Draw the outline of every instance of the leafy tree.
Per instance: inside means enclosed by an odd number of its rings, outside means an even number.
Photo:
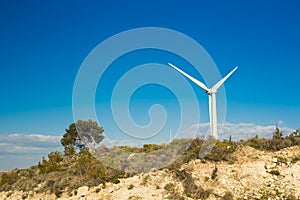
[[[273,134],[273,139],[282,139],[283,137],[282,130],[281,132],[278,126],[276,126],[275,131]]]
[[[104,138],[103,134],[102,134],[104,131],[103,127],[99,126],[97,122],[90,120],[87,121],[79,120],[75,123],[72,123],[66,131],[61,140],[61,144],[63,145],[64,149],[65,155],[70,155],[74,154],[77,150],[81,151],[85,149],[87,149],[91,151],[95,150],[96,148]]]

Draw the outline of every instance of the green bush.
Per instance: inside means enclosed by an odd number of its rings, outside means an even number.
[[[164,187],[164,189],[170,192],[175,192],[175,184],[173,183],[167,183]]]
[[[134,188],[134,186],[135,185],[131,184],[128,186],[128,190],[130,190]]]
[[[217,173],[218,171],[218,167],[217,169],[216,165],[212,172],[211,177],[212,180],[216,179],[218,175]]]
[[[222,141],[217,141],[210,152],[205,156],[205,159],[217,162],[222,161],[226,161],[232,163],[236,160],[232,154],[237,148],[238,144],[234,142],[225,141],[221,142]]]
[[[269,173],[273,175],[279,176],[280,174],[281,173],[277,170],[271,170]]]
[[[56,152],[52,152],[48,154],[48,160],[47,160],[43,157],[41,162],[38,163],[38,167],[40,171],[41,174],[44,174],[49,173],[54,171],[58,171],[60,167],[60,163],[63,159],[62,153],[57,151]]]
[[[146,175],[143,177],[141,185],[144,186],[146,186],[150,180],[150,175],[148,175],[150,174]]]
[[[0,186],[1,187],[6,184],[11,185],[12,185],[18,181],[20,177],[18,176],[17,172],[12,171],[12,172],[3,173],[1,177]]]
[[[292,158],[291,162],[293,163],[297,163],[300,159],[300,155],[296,155],[296,156]]]
[[[254,137],[256,138],[252,138],[244,142],[244,145],[247,145],[259,150],[273,151],[277,151],[287,147],[295,146],[294,145],[291,138],[278,139],[274,139],[260,138]]]

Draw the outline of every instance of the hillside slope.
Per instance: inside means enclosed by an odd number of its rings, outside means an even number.
[[[31,190],[27,191],[20,191],[16,190],[4,191],[0,193],[0,199],[6,200],[13,199],[26,199],[30,200],[47,199],[111,199],[214,199],[300,199],[300,146],[295,146],[282,149],[274,152],[260,151],[248,146],[239,146],[233,154],[235,158],[235,162],[227,162],[225,161],[217,162],[206,160],[195,159],[183,164],[179,168],[156,170],[146,173],[138,174],[132,177],[119,179],[120,183],[102,183],[96,186],[82,186],[71,191],[65,189],[58,197],[50,191],[38,192],[44,183],[41,183]]]

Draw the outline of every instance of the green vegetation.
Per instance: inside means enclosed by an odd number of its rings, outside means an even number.
[[[226,192],[222,198],[222,200],[233,200],[234,199],[234,195],[229,191],[227,192]]]
[[[119,146],[119,148],[125,151],[135,153],[151,153],[161,149],[166,145],[164,144],[144,144],[142,148],[134,147],[123,146]]]
[[[244,142],[242,142],[243,145],[247,145],[259,150],[273,151],[277,151],[282,149],[285,148],[293,146],[300,145],[300,130],[298,129],[288,136],[284,137],[283,138],[282,133],[276,125],[275,131],[273,134],[273,138],[269,139],[267,138],[263,138],[255,137],[248,140]]]
[[[175,170],[174,173],[175,178],[182,182],[182,183],[184,190],[183,194],[193,199],[207,199],[211,195],[213,191],[211,190],[206,190],[204,189],[200,186],[196,185],[193,179],[191,174],[190,174],[184,170]]]
[[[49,191],[56,194],[58,198],[63,191],[71,191],[81,186],[85,185],[90,187],[103,183],[104,187],[106,182],[118,183],[120,178],[125,178],[134,175],[134,173],[130,173],[130,169],[138,169],[134,172],[145,172],[158,166],[155,171],[167,167],[182,184],[184,188],[183,194],[179,194],[175,192],[175,183],[169,183],[163,187],[170,194],[170,199],[184,199],[184,196],[195,199],[206,199],[212,194],[212,190],[207,190],[195,184],[190,174],[183,170],[179,170],[181,165],[195,159],[201,159],[202,162],[212,161],[213,162],[222,162],[234,163],[236,159],[233,154],[239,146],[248,145],[259,150],[270,151],[276,151],[286,147],[300,145],[300,129],[295,131],[288,136],[284,137],[277,126],[271,139],[255,137],[245,141],[234,142],[231,139],[222,141],[210,139],[209,141],[200,138],[190,139],[176,139],[168,144],[145,144],[142,148],[125,146],[108,148],[100,144],[104,137],[102,134],[104,130],[95,122],[90,120],[86,121],[79,121],[70,125],[61,139],[61,143],[64,148],[64,153],[60,152],[53,152],[49,153],[47,159],[43,157],[39,164],[26,169],[15,169],[9,172],[4,172],[0,173],[0,191],[19,190],[28,191],[38,187],[38,192],[44,192]],[[218,168],[216,166],[209,178],[214,181],[217,177]],[[145,175],[141,184],[145,186],[149,183],[150,176]],[[295,163],[300,160],[300,155],[296,155],[290,162]],[[226,193],[222,199],[232,199],[233,197],[231,193]],[[287,163],[285,158],[277,157],[279,163]],[[100,162],[97,155],[106,160],[106,165]],[[200,156],[199,152],[206,149],[208,153]],[[279,171],[274,171],[269,172],[277,176],[280,175]],[[134,185],[129,185],[128,190],[133,189]],[[174,155],[182,155],[175,159]],[[116,170],[117,167],[122,170]],[[157,185],[157,189],[161,188]]]
[[[102,134],[104,131],[103,127],[99,126],[97,122],[90,120],[86,121],[80,120],[75,123],[72,123],[66,131],[61,140],[61,143],[64,148],[64,151],[65,155],[72,155],[77,151],[75,150],[82,151],[86,149],[92,150],[95,149],[96,145],[100,143],[104,138]]]
[[[173,183],[167,183],[164,187],[164,189],[170,192],[175,192],[175,184]]]
[[[269,173],[273,175],[279,176],[280,174],[281,173],[277,170],[271,170]]]
[[[172,183],[167,183],[164,187],[164,189],[168,192],[169,196],[168,194],[167,199],[171,199],[174,200],[172,199],[180,200],[184,200],[185,198],[180,194],[176,191],[176,186],[175,184],[171,182]]]
[[[42,164],[41,162],[38,163],[38,167],[40,171],[41,174],[45,174],[53,171],[57,171],[60,167],[60,163],[63,159],[63,156],[61,152],[57,152],[51,152],[48,156],[48,160],[46,160],[43,156],[42,160]]]
[[[146,186],[150,180],[150,175],[148,175],[150,174],[146,175],[143,177],[141,185],[144,186]]]
[[[275,127],[275,132],[273,134],[273,139],[282,139],[283,137],[282,130],[281,132],[278,126]]]
[[[296,155],[296,156],[292,158],[291,162],[293,163],[297,163],[300,159],[300,154],[298,155]]]
[[[128,190],[130,190],[134,188],[134,186],[135,185],[131,184],[128,186]]]
[[[211,177],[212,180],[215,180],[217,178],[218,174],[217,175],[218,169],[215,165],[215,167],[212,172]]]

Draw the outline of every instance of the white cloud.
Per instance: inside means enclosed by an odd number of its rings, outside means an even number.
[[[31,165],[36,164],[40,161],[43,156],[45,156],[52,151],[62,151],[62,147],[60,143],[61,136],[49,136],[37,134],[5,134],[7,135],[0,134],[0,169],[11,169],[16,167],[20,168],[27,167]]]
[[[275,130],[275,126],[273,125],[264,126],[251,123],[240,123],[236,124],[232,123],[227,123],[223,125],[223,128],[221,124],[218,125],[219,135],[220,139],[228,139],[231,134],[232,138],[232,139],[236,140],[245,139],[249,138],[254,137],[257,135],[260,137],[272,137],[273,133]],[[209,123],[204,123],[200,124],[195,124],[193,125],[185,131],[182,135],[186,137],[193,137],[194,135],[201,136],[205,136],[209,134]],[[287,127],[279,126],[280,129],[283,133],[283,135],[288,135],[294,130]]]
[[[61,137],[59,136],[50,136],[35,134],[9,134],[5,135],[0,135],[0,154],[7,153],[18,153],[22,154],[31,153],[36,153],[40,152],[47,151],[50,149],[56,149],[61,146],[60,141]]]

